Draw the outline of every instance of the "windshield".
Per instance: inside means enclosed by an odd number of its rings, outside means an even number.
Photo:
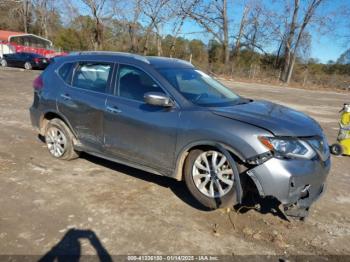
[[[187,99],[193,103],[197,105],[204,106],[223,106],[235,104],[240,100],[240,97],[234,93],[229,89],[203,72],[194,68],[172,68],[170,69],[159,69],[160,74]]]

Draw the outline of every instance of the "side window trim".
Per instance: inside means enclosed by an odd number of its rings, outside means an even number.
[[[119,73],[121,65],[120,63],[117,63],[117,69],[115,73],[114,80],[115,81],[114,84],[113,89],[114,89],[112,93],[115,97],[116,96],[120,97],[119,84],[120,76],[119,78]]]
[[[66,61],[68,62],[64,62],[55,69],[55,72],[56,74],[66,85],[71,86],[72,80],[73,71],[76,66],[77,62],[75,61]],[[60,73],[59,75],[59,70],[64,66],[67,64],[72,64],[72,68],[70,68],[70,71],[68,77],[67,75],[67,79],[70,81],[67,81],[61,77]]]
[[[116,89],[115,86],[117,82],[117,77],[120,77],[118,76],[119,70],[119,64],[117,63],[113,63],[113,68],[111,81],[109,86],[109,90],[108,94],[114,96],[116,96],[115,91],[116,93]]]
[[[76,88],[73,86],[73,82],[74,76],[76,71],[79,66],[80,61],[79,63],[79,61],[75,61],[73,66],[69,75],[70,78],[69,85],[71,88]]]
[[[69,87],[72,87],[73,74],[75,69],[77,65],[77,62],[72,62],[72,67],[70,69],[69,73],[67,77],[67,82],[66,82]]]
[[[116,74],[114,81],[114,92],[111,94],[118,97],[124,99],[140,103],[140,104],[145,103],[135,99],[133,99],[120,96],[119,77],[119,71],[121,66],[130,66],[135,68],[141,71],[147,75],[149,77],[158,85],[160,89],[174,101],[177,108],[179,107],[178,103],[177,102],[169,92],[160,84],[158,80],[157,80],[142,68],[136,65],[127,63],[116,63],[117,67]]]

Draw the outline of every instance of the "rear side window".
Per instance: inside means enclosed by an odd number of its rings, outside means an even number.
[[[67,84],[71,84],[71,78],[68,76],[72,75],[70,74],[73,66],[73,63],[66,63],[62,65],[58,70],[58,74]]]
[[[82,89],[103,93],[105,93],[107,88],[107,83],[108,85],[112,65],[108,63],[92,62],[84,62],[79,64],[75,70],[72,83],[73,86]]]

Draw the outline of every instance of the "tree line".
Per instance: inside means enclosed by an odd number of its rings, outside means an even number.
[[[330,75],[339,77],[341,82],[347,83],[350,72],[349,50],[344,52],[337,61],[330,61],[325,65],[310,57],[311,44],[314,39],[312,32],[316,32],[320,35],[333,33],[335,26],[348,23],[349,7],[344,3],[340,10],[332,9],[332,0],[271,0],[267,1],[249,0],[83,0],[0,0],[0,29],[28,32],[40,35],[53,41],[56,47],[66,51],[89,50],[100,50],[123,51],[148,55],[175,57],[188,60],[213,73],[254,78],[269,78],[288,83],[292,80],[305,84],[312,79],[321,79],[320,83],[327,84]],[[198,32],[189,32],[184,28],[190,23]],[[346,35],[340,37],[350,37]]]

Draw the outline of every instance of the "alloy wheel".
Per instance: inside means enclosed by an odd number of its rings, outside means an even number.
[[[234,184],[234,176],[233,171],[226,157],[221,153],[217,151],[212,150],[210,151],[206,151],[199,155],[193,164],[192,173],[193,180],[198,190],[203,194],[211,198],[220,198],[227,194],[232,188]]]
[[[26,70],[30,70],[32,67],[30,63],[28,62],[27,61],[24,65],[24,66]]]
[[[49,150],[52,155],[58,158],[64,155],[67,145],[67,141],[66,137],[62,131],[55,127],[50,127],[45,137],[47,146]]]

